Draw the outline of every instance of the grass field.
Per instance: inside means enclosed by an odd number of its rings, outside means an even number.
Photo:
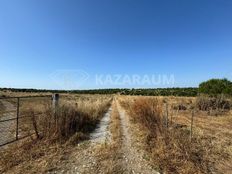
[[[58,120],[54,121],[51,111],[42,100],[38,100],[33,102],[29,100],[22,105],[24,113],[32,114],[39,111],[44,113],[47,117],[41,117],[36,123],[41,133],[41,138],[32,137],[12,145],[5,149],[0,151],[0,155],[4,158],[0,158],[0,172],[13,173],[47,173],[52,170],[58,173],[62,171],[68,172],[91,173],[101,172],[106,173],[129,173],[133,172],[156,173],[181,173],[185,174],[206,173],[222,173],[229,174],[232,168],[232,134],[231,130],[232,114],[230,110],[217,111],[217,115],[213,114],[212,110],[208,111],[204,111],[197,109],[197,99],[194,97],[158,97],[93,95],[62,95],[60,102],[60,106],[57,112]],[[101,143],[91,143],[89,133],[94,131],[97,125],[111,104],[112,109],[111,116],[111,120],[108,126],[110,133],[110,138]],[[192,135],[191,134],[191,121],[193,117]],[[87,168],[84,166],[92,164]]]
[[[232,114],[231,111],[223,113],[219,116],[213,116],[208,114],[208,112],[199,111],[195,111],[193,119],[193,138],[190,140],[190,130],[192,115],[192,110],[194,110],[196,99],[192,98],[158,97],[160,98],[150,97],[124,97],[121,101],[122,104],[132,117],[131,118],[132,122],[139,125],[137,133],[141,135],[141,130],[143,130],[142,136],[145,147],[153,160],[153,164],[156,165],[157,169],[162,172],[173,173],[209,173],[213,172],[220,173],[230,173],[231,169],[232,150],[231,129]],[[166,128],[166,110],[164,106],[167,102],[170,105],[168,110],[169,116],[169,128]],[[181,105],[184,109],[174,110],[172,106]]]

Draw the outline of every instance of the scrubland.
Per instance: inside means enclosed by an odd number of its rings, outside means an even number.
[[[84,173],[93,173],[97,172],[108,173],[125,173],[146,171],[143,168],[149,168],[160,173],[181,174],[210,173],[229,174],[232,170],[232,137],[231,126],[232,120],[231,103],[231,99],[222,97],[221,98],[193,97],[155,97],[133,96],[123,96],[117,95],[113,96],[101,95],[70,95],[66,94],[61,96],[58,109],[55,111],[51,109],[51,103],[45,103],[42,101],[33,102],[29,100],[22,104],[22,108],[21,112],[31,117],[30,125],[38,130],[38,136],[34,135],[26,139],[0,150],[0,172],[13,173],[46,173],[53,172],[58,165],[61,171],[66,171],[68,174],[69,166],[76,168]],[[108,140],[99,144],[87,145],[84,142],[89,139],[89,135],[94,129],[108,109],[111,105],[112,110],[111,115],[111,120],[108,128],[111,134]],[[85,169],[82,164],[88,163],[93,157],[94,161],[93,168]],[[74,164],[67,165],[70,161],[70,153],[74,151],[79,151],[74,153],[72,160]],[[36,114],[38,112],[43,114],[37,118]],[[76,159],[75,154],[80,155],[80,159]],[[82,149],[87,157],[82,156]],[[66,161],[65,165],[60,161]],[[82,144],[80,148],[74,148],[79,147],[80,143]]]

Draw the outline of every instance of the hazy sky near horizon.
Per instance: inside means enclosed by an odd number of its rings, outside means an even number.
[[[90,88],[147,87],[198,86],[199,82],[212,78],[225,78],[232,79],[232,0],[227,0],[0,0],[0,87],[33,88],[64,89],[79,88],[83,89]],[[150,77],[171,76],[175,78],[175,84],[162,84],[134,83],[129,85],[123,82],[123,78],[132,80],[135,75],[141,77]],[[121,75],[121,85],[104,82],[110,76],[116,82],[115,75]],[[96,81],[103,81],[100,85]]]

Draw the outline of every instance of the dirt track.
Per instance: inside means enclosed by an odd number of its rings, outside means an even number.
[[[148,164],[144,158],[142,153],[137,149],[133,145],[134,142],[131,133],[130,122],[127,114],[121,107],[117,101],[115,100],[112,105],[113,105],[112,110],[110,109],[101,122],[98,128],[91,136],[95,138],[81,144],[74,150],[72,154],[67,157],[67,159],[63,160],[59,166],[56,170],[48,173],[68,173],[72,174],[81,173],[91,174],[100,173],[104,174],[107,173],[142,174],[157,174]],[[113,147],[112,143],[110,138],[107,138],[109,130],[109,126],[114,122],[107,120],[112,117],[108,115],[115,111],[116,109],[117,116],[120,121],[118,127],[120,128],[121,136],[116,140],[117,148]],[[96,135],[100,136],[96,139]],[[111,132],[113,137],[114,132]]]

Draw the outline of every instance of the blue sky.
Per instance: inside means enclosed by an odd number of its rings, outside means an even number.
[[[232,0],[226,0],[19,0],[0,0],[0,87],[35,88],[60,89],[65,88],[78,88],[82,89],[116,87],[148,87],[197,86],[202,81],[212,78],[232,78]],[[134,84],[130,85],[124,84],[120,85],[104,84],[100,86],[96,84],[96,74],[111,75],[119,74],[132,77],[134,73],[141,76],[148,75],[174,75],[176,84],[166,84],[150,85]],[[63,72],[67,72],[70,76],[69,80],[81,83],[78,87],[65,85]],[[84,82],[79,82],[80,71],[88,75]]]

